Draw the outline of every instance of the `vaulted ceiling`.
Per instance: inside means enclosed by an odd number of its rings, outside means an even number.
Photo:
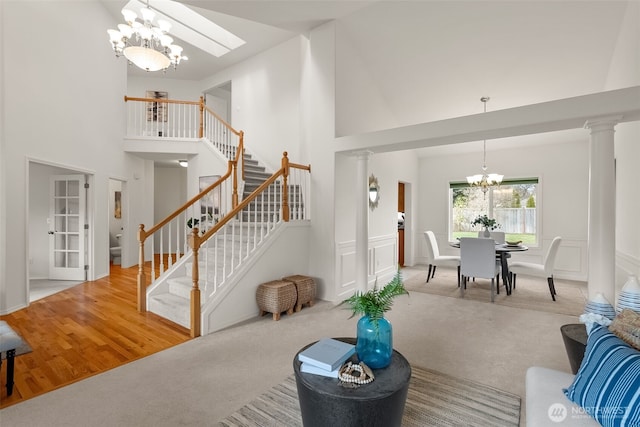
[[[580,1],[482,1],[396,1],[234,0],[181,0],[184,4],[245,40],[247,44],[219,58],[212,57],[189,45],[183,45],[190,59],[175,71],[167,71],[167,77],[190,80],[200,80],[236,63],[331,20],[337,20],[339,34],[364,63],[390,110],[397,116],[400,125],[427,122],[482,112],[481,96],[491,96],[490,111],[598,92],[606,90],[606,79],[629,2],[612,0]],[[120,22],[120,10],[127,0],[101,0],[114,16],[114,25]],[[143,71],[130,67],[130,75],[144,75]],[[640,25],[639,18],[633,25]]]

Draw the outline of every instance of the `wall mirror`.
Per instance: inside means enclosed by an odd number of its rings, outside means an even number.
[[[379,189],[378,179],[372,174],[369,178],[369,206],[371,210],[375,209],[378,205],[379,200],[380,196],[379,193],[380,187]]]

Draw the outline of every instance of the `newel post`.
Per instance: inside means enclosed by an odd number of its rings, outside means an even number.
[[[236,160],[240,159],[242,171],[242,179],[244,182],[245,178],[245,173],[244,152],[244,131],[240,130],[238,134],[239,138],[239,142],[238,147],[239,157],[237,154],[236,159]]]
[[[282,162],[283,176],[282,205],[283,215],[283,219],[286,223],[289,221],[290,211],[289,213],[288,196],[288,185],[289,163],[288,154],[286,151],[283,154]]]
[[[201,314],[201,302],[199,284],[198,286],[199,278],[198,253],[201,242],[201,238],[199,234],[199,229],[195,226],[189,236],[189,246],[191,247],[193,255],[192,266],[192,281],[193,285],[191,291],[190,300],[191,304],[190,311],[190,336],[193,338],[201,336],[201,324],[200,320]]]
[[[139,260],[138,264],[137,287],[137,303],[139,312],[146,312],[146,276],[144,270],[144,262],[145,258],[144,251],[144,244],[146,237],[146,233],[144,229],[144,224],[140,224],[137,236],[139,243]]]
[[[234,208],[238,206],[238,183],[237,174],[238,176],[237,169],[237,160],[233,160],[235,161],[229,161],[233,169],[232,176],[232,208]]]
[[[198,135],[199,133],[199,138],[203,138],[204,134],[204,105],[205,107],[204,101],[204,97],[200,95],[199,110],[200,114],[199,121],[199,130]]]

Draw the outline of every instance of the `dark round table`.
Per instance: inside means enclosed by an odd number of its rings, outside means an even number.
[[[371,383],[362,385],[357,388],[349,388],[340,386],[340,379],[300,372],[301,363],[298,359],[298,353],[294,358],[293,363],[303,424],[306,427],[346,427],[350,426],[359,427],[365,426],[370,427],[378,426],[383,427],[401,426],[411,373],[411,368],[407,360],[398,352],[394,349],[391,363],[387,368],[379,369],[372,369],[376,379]],[[338,340],[355,344],[355,338],[334,338]],[[359,362],[356,354],[350,360],[354,362]],[[301,351],[313,344],[312,343],[299,350]]]

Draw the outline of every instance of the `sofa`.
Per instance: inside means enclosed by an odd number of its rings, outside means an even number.
[[[601,426],[598,422],[589,415],[578,405],[570,401],[563,393],[563,389],[569,387],[575,379],[575,375],[557,370],[540,367],[530,367],[526,373],[526,427],[547,426],[580,427]]]
[[[605,326],[595,325],[589,332],[584,358],[576,375],[542,367],[530,367],[526,374],[526,427],[549,426],[569,427],[573,426],[640,427],[640,351]]]

